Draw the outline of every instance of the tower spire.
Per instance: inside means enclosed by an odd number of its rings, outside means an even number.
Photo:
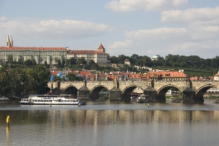
[[[10,41],[9,34],[6,41],[6,46],[9,47],[10,47],[11,43]]]
[[[13,40],[11,35],[10,46],[13,47]]]

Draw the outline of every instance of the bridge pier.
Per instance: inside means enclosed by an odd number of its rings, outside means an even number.
[[[77,98],[80,100],[90,100],[90,90],[85,86],[84,86],[80,88],[77,93]]]
[[[148,95],[149,100],[152,101],[156,101],[157,93],[157,92],[154,88],[150,87],[147,87],[143,92],[147,97]]]
[[[109,92],[109,96],[110,100],[122,100],[121,95],[122,97],[122,91],[119,89],[115,87],[113,87]]]
[[[183,89],[182,95],[183,93],[182,98],[184,103],[194,103],[195,102],[194,98],[195,100],[195,91],[192,89],[188,87],[188,89],[187,87],[184,91]]]

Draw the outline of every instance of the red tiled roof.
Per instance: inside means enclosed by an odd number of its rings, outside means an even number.
[[[102,50],[105,49],[101,43],[100,46],[99,45],[98,50]]]
[[[56,75],[61,71],[57,70],[53,70],[55,71],[51,71],[51,75]]]
[[[218,73],[213,76],[219,76],[219,73]]]
[[[0,50],[31,50],[44,51],[44,50],[47,51],[66,51],[68,50],[64,47],[0,47]]]
[[[185,73],[181,71],[182,72],[176,71],[150,71],[149,74],[150,77],[156,77],[154,76],[155,74],[157,78],[158,75],[162,75],[162,77],[186,77],[186,74]],[[166,76],[167,75],[169,76]]]
[[[68,54],[107,54],[101,51],[89,50],[70,50],[69,49]]]

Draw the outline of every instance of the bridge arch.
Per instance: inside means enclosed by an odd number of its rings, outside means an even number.
[[[165,101],[166,99],[166,95],[167,91],[171,89],[171,88],[175,88],[179,90],[181,92],[182,92],[179,87],[176,86],[171,84],[168,84],[168,85],[161,87],[157,92],[157,100],[160,100]]]
[[[75,98],[77,98],[77,94],[78,90],[74,85],[70,85],[68,86],[63,90],[63,94],[70,94]]]
[[[144,90],[140,87],[136,85],[130,85],[132,86],[127,86],[122,92],[122,100],[130,100],[130,96],[133,90],[137,88],[140,88],[144,93]]]
[[[103,85],[98,85],[94,87],[90,90],[90,100],[96,100],[100,98],[100,95],[99,94],[101,90],[105,88],[105,89],[109,91],[109,89]]]
[[[210,84],[207,84],[203,86],[201,86],[197,91],[196,89],[195,96],[195,100],[198,101],[204,101],[203,96],[206,92],[207,90],[213,87],[214,87],[214,85],[209,83]]]
[[[62,91],[57,87],[53,89],[52,93],[56,95],[58,95],[62,93]]]
[[[46,92],[47,93],[48,93],[52,90],[48,87],[45,88]]]

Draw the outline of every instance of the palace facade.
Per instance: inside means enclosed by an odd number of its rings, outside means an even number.
[[[7,58],[12,57],[14,61],[18,61],[35,60],[37,64],[43,64],[46,62],[48,65],[57,64],[55,60],[59,59],[62,61],[61,62],[66,59],[70,59],[72,57],[76,59],[82,58],[82,57],[88,62],[92,60],[96,63],[107,63],[107,55],[109,55],[105,53],[105,49],[102,44],[101,44],[97,50],[71,50],[64,47],[21,47],[13,46],[13,39],[8,36],[6,42],[6,46],[0,47],[0,63],[5,63],[9,59]]]
[[[73,58],[72,57],[76,59],[83,58],[88,62],[92,60],[96,63],[103,63],[103,64],[107,63],[107,55],[109,54],[105,53],[105,49],[101,43],[100,46],[96,49],[98,50],[68,50],[67,55],[67,59]]]

